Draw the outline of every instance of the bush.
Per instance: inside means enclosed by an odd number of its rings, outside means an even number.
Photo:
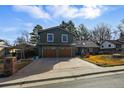
[[[0,64],[3,63],[4,59],[0,59]]]
[[[18,70],[22,69],[24,67],[29,64],[31,63],[29,62],[19,62],[21,63],[17,63],[16,68]]]
[[[89,52],[88,54],[87,52],[85,55],[85,58],[89,58],[90,56]]]
[[[20,59],[20,62],[32,62],[34,60],[30,59]]]

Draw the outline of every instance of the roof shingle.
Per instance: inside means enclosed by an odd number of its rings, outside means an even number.
[[[76,41],[76,47],[94,47],[98,48],[99,46],[95,43],[92,41]]]

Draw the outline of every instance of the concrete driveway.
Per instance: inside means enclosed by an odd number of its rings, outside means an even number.
[[[97,66],[81,59],[77,57],[74,58],[42,58],[38,60],[36,60],[24,68],[19,71],[14,75],[19,76],[26,76],[38,74],[49,72],[51,72],[57,70],[61,71],[62,70],[68,69],[83,68],[85,70],[87,70],[95,68],[98,69],[96,68],[101,68]]]
[[[8,79],[0,80],[0,82],[4,82],[5,81],[19,79],[24,78],[28,78],[28,77],[32,78],[33,75],[36,79],[37,77],[40,78],[46,76],[52,77],[51,76],[55,77],[54,76],[55,73],[60,73],[62,75],[68,73],[66,74],[70,74],[70,72],[68,71],[73,70],[75,72],[76,70],[74,69],[77,69],[85,72],[86,71],[92,71],[92,69],[97,69],[101,68],[95,65],[85,61],[77,57],[73,58],[42,58],[38,60],[36,60],[30,64],[19,71],[9,78]],[[78,72],[80,71],[76,72],[76,73],[80,73]],[[39,76],[41,77],[38,77]]]
[[[58,60],[58,63],[53,66],[53,69],[57,70],[68,69],[73,68],[71,69],[76,68],[82,68],[86,69],[93,68],[99,68],[99,67],[95,65],[81,59],[77,57],[73,58],[69,58],[71,59],[67,58],[59,58],[54,60]],[[49,60],[49,59],[48,58],[48,60]]]

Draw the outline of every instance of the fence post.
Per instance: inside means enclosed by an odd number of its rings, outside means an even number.
[[[5,57],[4,62],[4,74],[5,76],[9,76],[15,73],[16,71],[16,57]]]

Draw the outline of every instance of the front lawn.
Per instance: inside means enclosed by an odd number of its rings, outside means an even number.
[[[112,55],[92,55],[88,58],[82,58],[82,59],[95,64],[99,66],[107,67],[111,66],[115,66],[124,65],[124,58],[113,58]]]

